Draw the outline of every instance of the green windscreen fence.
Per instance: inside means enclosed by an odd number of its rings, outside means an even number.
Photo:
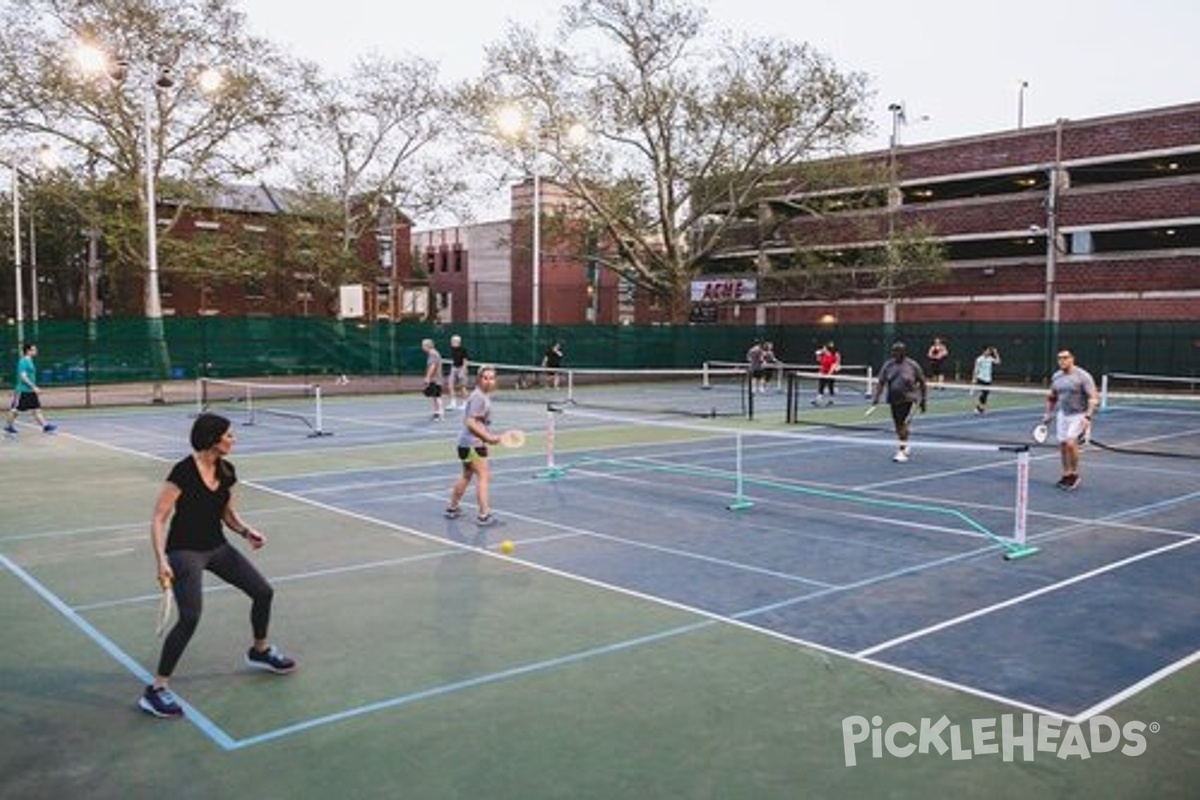
[[[771,340],[778,358],[789,364],[812,365],[814,349],[828,340],[836,343],[845,364],[878,365],[887,357],[891,341],[901,339],[920,360],[935,335],[949,343],[948,377],[969,380],[974,357],[986,346],[998,347],[1003,360],[996,377],[999,382],[1043,383],[1054,366],[1054,351],[1067,346],[1077,354],[1078,363],[1097,376],[1109,372],[1188,376],[1200,375],[1200,321],[1063,324],[1052,327],[1034,323],[979,322],[772,327],[699,325],[613,326],[525,326],[488,324],[362,323],[314,318],[230,318],[164,319],[167,364],[154,367],[154,333],[144,319],[107,319],[91,324],[79,321],[41,322],[25,331],[27,339],[38,343],[40,382],[46,385],[74,385],[210,377],[358,375],[369,376],[420,374],[425,364],[420,342],[431,337],[446,356],[451,334],[460,334],[474,361],[537,365],[550,342],[562,342],[567,366],[621,368],[698,368],[706,362],[741,362],[754,339]],[[0,328],[0,341],[11,362],[0,374],[3,385],[11,386],[18,345],[14,327]]]

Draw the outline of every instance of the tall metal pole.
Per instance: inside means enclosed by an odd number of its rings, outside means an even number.
[[[15,316],[17,331],[17,344],[19,349],[24,343],[23,273],[20,221],[20,201],[19,170],[15,160],[11,160],[10,165],[12,175],[13,250],[14,258],[15,308]]]
[[[532,274],[531,278],[532,288],[531,323],[536,328],[540,323],[541,244],[541,183],[538,165],[538,159],[540,143],[540,133],[535,125],[534,131],[533,184],[532,219]]]
[[[158,320],[160,326],[162,315],[158,268],[156,200],[153,159],[151,110],[153,89],[147,87],[144,99],[143,113],[144,161],[147,226],[146,236],[148,268],[146,291],[146,316],[152,322]]]
[[[152,403],[165,403],[163,382],[169,375],[169,357],[163,324],[158,267],[157,236],[157,222],[151,112],[155,88],[149,84],[145,89],[143,109],[144,162],[147,228],[146,236],[147,256],[147,271],[145,305],[145,313],[150,341],[150,353],[152,377]],[[164,88],[170,84],[164,76],[158,81]]]
[[[1060,311],[1060,305],[1057,290],[1057,258],[1059,251],[1057,210],[1058,196],[1061,189],[1060,183],[1061,173],[1063,126],[1064,120],[1060,118],[1056,122],[1055,141],[1055,156],[1049,177],[1047,201],[1046,200],[1047,220],[1046,230],[1047,234],[1044,317],[1047,345],[1047,369],[1052,370],[1055,364],[1054,359],[1058,346],[1058,334]]]
[[[28,214],[29,236],[30,262],[31,302],[31,312],[35,341],[38,336],[38,325],[40,321],[38,264],[35,219],[36,213],[35,206],[31,200]]]
[[[1024,117],[1024,94],[1029,85],[1027,81],[1022,80],[1019,85],[1018,94],[1017,121],[1017,130],[1023,129]]]

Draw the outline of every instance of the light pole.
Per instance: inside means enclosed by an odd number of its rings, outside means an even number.
[[[164,330],[159,275],[157,236],[157,205],[155,187],[156,164],[153,137],[154,127],[152,114],[157,94],[175,86],[171,67],[143,65],[135,69],[137,80],[141,82],[142,98],[140,136],[143,144],[142,153],[146,222],[146,270],[144,312],[148,328],[153,386],[153,402],[164,402],[162,381],[168,377],[170,359]],[[84,70],[91,73],[105,71],[114,84],[123,87],[133,67],[128,59],[121,57],[112,62],[105,53],[90,45],[81,45],[76,54],[77,60]],[[220,85],[220,74],[213,70],[203,70],[199,82],[202,90],[209,93],[217,90]]]
[[[1024,119],[1024,99],[1025,91],[1029,85],[1028,81],[1023,80],[1019,82],[1018,89],[1017,120],[1017,129],[1022,131]]]
[[[13,250],[14,262],[15,304],[15,317],[17,332],[17,341],[18,353],[24,342],[23,284],[22,271],[22,255],[20,221],[20,184],[19,171],[15,159],[10,159],[9,165],[11,169],[12,179]]]
[[[541,128],[537,118],[527,118],[525,113],[519,108],[514,106],[506,106],[497,113],[497,125],[502,135],[511,139],[518,139],[527,134],[532,145],[531,171],[532,176],[531,244],[531,325],[536,328],[540,322],[541,235],[541,181],[538,160],[539,162]]]
[[[541,246],[541,184],[538,166],[538,157],[537,130],[536,125],[534,129],[535,148],[532,166],[533,197],[532,202],[532,273],[531,277],[532,289],[531,312],[531,324],[535,328],[540,324]]]
[[[11,171],[13,256],[14,260],[15,316],[18,349],[24,342],[24,314],[23,251],[21,237],[21,201],[20,196],[21,154],[15,151],[5,152],[3,157]],[[31,252],[33,288],[32,313],[36,325],[38,310],[36,262],[36,250]],[[42,162],[49,164],[53,154],[48,145],[38,145],[37,152]],[[35,228],[31,217],[30,224],[30,242],[34,242]]]

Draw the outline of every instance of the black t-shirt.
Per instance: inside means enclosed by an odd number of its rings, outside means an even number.
[[[550,346],[545,352],[545,366],[551,368],[556,368],[561,366],[563,355],[562,351],[556,346]]]
[[[469,356],[467,349],[463,346],[456,347],[452,346],[450,349],[451,362],[454,367],[462,367]]]
[[[230,500],[232,487],[237,481],[236,472],[232,464],[226,461],[219,461],[217,471],[219,484],[216,490],[210,490],[201,477],[194,457],[189,455],[176,463],[167,477],[167,481],[179,488],[182,493],[177,500],[169,528],[166,550],[211,550],[227,542],[222,523],[224,511]]]

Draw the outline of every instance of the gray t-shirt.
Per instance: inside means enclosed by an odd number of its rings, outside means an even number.
[[[925,377],[923,371],[917,362],[907,357],[900,361],[893,358],[884,363],[880,371],[879,380],[886,388],[886,402],[890,404],[919,401],[922,395],[920,388],[925,382]]]
[[[482,422],[484,426],[490,429],[491,423],[491,398],[483,391],[477,388],[470,393],[465,405],[463,417],[464,423],[458,439],[458,446],[470,448],[482,446],[486,443],[473,433],[467,422],[473,418]]]
[[[1096,394],[1096,387],[1093,377],[1085,370],[1075,365],[1069,373],[1062,370],[1055,371],[1051,380],[1051,391],[1056,398],[1058,411],[1066,415],[1079,414],[1087,412],[1089,399]]]

